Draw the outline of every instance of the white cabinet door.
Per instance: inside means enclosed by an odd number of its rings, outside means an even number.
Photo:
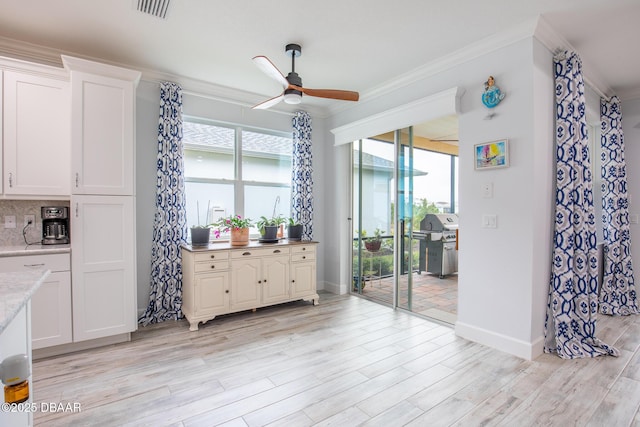
[[[135,92],[132,82],[79,72],[72,72],[72,148],[73,194],[132,195],[134,190],[134,110]]]
[[[316,264],[314,260],[313,262],[295,262],[291,264],[291,298],[300,298],[316,294]]]
[[[268,256],[263,258],[262,271],[263,276],[262,301],[265,304],[279,303],[289,298],[289,271],[290,269],[289,254],[276,256]]]
[[[71,288],[70,267],[70,255],[66,252],[56,254],[47,254],[0,257],[0,270],[21,272],[35,270],[52,271],[35,293],[31,299],[32,343],[33,348],[37,349],[55,345],[70,343],[73,337],[72,330]]]
[[[72,196],[71,240],[72,248],[72,286],[74,342],[135,331],[137,323],[136,306],[135,265],[134,198],[130,196],[83,196]]]
[[[72,343],[72,316],[70,271],[64,272],[52,272],[36,292],[31,300],[32,314],[32,343],[33,349],[38,349],[56,345]]]
[[[69,86],[68,81],[5,70],[3,79],[4,87],[3,110],[4,118],[4,172],[3,177],[5,194],[16,195],[57,195],[68,196],[70,192],[69,172],[70,164],[70,119]]]
[[[248,309],[255,309],[261,305],[261,288],[262,284],[261,271],[261,258],[253,257],[248,259],[243,259],[233,260],[231,266],[231,285],[230,306],[232,311],[238,311]]]
[[[214,316],[218,314],[223,314],[229,312],[229,272],[218,272],[216,273],[199,274],[195,276],[194,285],[194,302],[195,308],[194,317],[207,316]]]

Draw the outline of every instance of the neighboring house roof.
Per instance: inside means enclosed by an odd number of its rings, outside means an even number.
[[[189,148],[232,153],[234,147],[235,129],[219,126],[185,121],[183,124],[183,143]],[[242,145],[243,152],[250,152],[270,154],[277,154],[281,156],[290,156],[292,153],[292,138],[274,135],[243,130],[242,135],[243,140]]]
[[[390,175],[392,175],[394,170],[394,165],[392,161],[370,154],[371,153],[362,152],[362,166],[363,170],[374,170],[384,172],[386,172]],[[428,174],[428,172],[418,170],[414,168],[413,176],[423,176]],[[403,169],[404,172],[408,169]]]

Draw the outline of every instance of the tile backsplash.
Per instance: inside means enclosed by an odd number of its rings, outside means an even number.
[[[46,206],[63,206],[70,207],[70,201],[24,200],[0,200],[0,246],[19,246],[25,244],[25,236],[27,243],[32,243],[39,244],[42,239],[42,228],[41,207]],[[27,227],[23,237],[24,221],[24,215],[35,215],[35,223]],[[16,228],[5,228],[5,216],[15,216]]]

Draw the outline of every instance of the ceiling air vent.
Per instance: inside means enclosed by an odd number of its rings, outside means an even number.
[[[166,19],[167,12],[169,7],[170,0],[137,0],[137,11],[154,16],[162,19]]]

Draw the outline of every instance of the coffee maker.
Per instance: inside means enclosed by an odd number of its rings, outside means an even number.
[[[41,207],[42,227],[42,245],[65,244],[70,244],[69,233],[69,207]]]

